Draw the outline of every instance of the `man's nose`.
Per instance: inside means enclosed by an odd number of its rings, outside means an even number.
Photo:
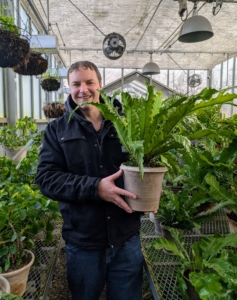
[[[80,92],[84,92],[88,91],[87,84],[85,83],[81,83],[80,88]]]

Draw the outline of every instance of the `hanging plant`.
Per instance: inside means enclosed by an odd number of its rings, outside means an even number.
[[[41,86],[44,90],[49,92],[52,91],[57,91],[59,89],[60,85],[60,80],[57,70],[53,75],[49,69],[45,74],[42,75]]]
[[[43,74],[47,69],[48,67],[48,62],[45,58],[44,59],[40,53],[38,53],[30,52],[30,55],[29,60],[27,64],[24,64],[24,63],[12,68],[14,72],[15,72],[21,75],[28,75],[30,76]]]
[[[46,118],[50,119],[62,117],[66,110],[66,109],[63,103],[61,102],[57,102],[57,101],[55,102],[48,103],[44,106],[43,106],[42,110]]]
[[[4,16],[4,12],[8,7],[2,7],[0,13],[0,67],[4,68],[8,67],[11,68],[23,63],[25,65],[28,61],[30,53],[30,46],[28,40],[20,38],[19,28],[14,24],[14,17]]]

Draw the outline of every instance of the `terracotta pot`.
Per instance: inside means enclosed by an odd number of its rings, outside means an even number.
[[[230,231],[230,232],[235,233],[233,232],[237,232],[237,220],[236,222],[237,217],[233,212],[230,212],[226,213],[226,215],[228,220]]]
[[[189,271],[190,270],[186,270],[184,273],[183,277],[186,283],[187,287],[187,293],[190,299],[193,300],[201,300],[201,298],[200,298],[198,293],[196,291],[194,287],[190,281],[188,277]]]
[[[28,250],[24,250],[27,252],[31,255],[32,258],[30,262],[25,266],[17,270],[11,272],[5,273],[0,274],[7,279],[10,285],[10,289],[12,294],[16,295],[21,296],[23,295],[26,289],[26,286],[30,269],[34,261],[35,258],[34,253]]]
[[[8,293],[10,293],[10,285],[7,279],[4,277],[0,275],[0,292],[2,291]]]
[[[7,157],[11,159],[24,147],[22,145],[20,148],[19,146],[17,150],[16,150],[4,147],[5,151]],[[25,158],[27,153],[27,149],[25,150],[13,161],[18,162],[22,159]]]
[[[133,199],[129,197],[125,197],[125,199],[128,204],[134,211],[149,212],[155,211],[158,209],[161,192],[164,173],[168,171],[167,167],[148,168],[144,168],[144,178],[143,182],[140,178],[140,173],[138,167],[133,167],[129,166],[121,165],[121,169],[123,170],[124,174],[124,188],[129,191],[137,195],[137,199]]]

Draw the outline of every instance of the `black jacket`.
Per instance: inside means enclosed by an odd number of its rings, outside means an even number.
[[[107,120],[103,120],[99,134],[95,130],[91,122],[84,118],[81,113],[74,113],[70,122],[68,124],[68,118],[74,103],[70,95],[69,96],[66,103],[66,113],[60,118],[50,122],[46,128],[44,137],[43,146],[39,158],[38,173],[37,171],[36,181],[42,193],[51,199],[59,201],[60,210],[64,221],[63,228],[63,238],[67,241],[86,248],[96,248],[115,247],[120,245],[129,238],[139,232],[140,222],[140,213],[135,213],[129,214],[114,204],[101,200],[98,195],[98,184],[100,179],[108,176],[118,171],[121,164],[127,160],[127,154],[123,152],[116,132],[111,122]],[[121,176],[115,183],[123,189],[123,180]],[[121,106],[117,100],[116,106]]]

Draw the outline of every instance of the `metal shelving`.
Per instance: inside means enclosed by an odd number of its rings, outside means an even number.
[[[178,256],[168,254],[163,250],[156,250],[153,248],[147,249],[147,245],[161,236],[155,233],[155,227],[154,223],[150,221],[149,217],[144,216],[141,221],[141,239],[143,251],[146,263],[145,269],[146,269],[148,280],[155,300],[183,300],[178,291],[176,282],[177,274],[180,265],[180,261]],[[216,232],[223,234],[230,233],[229,224],[224,211],[219,211],[209,222],[205,222],[201,224],[200,232],[196,230],[185,232],[183,236],[188,249],[191,250],[190,246],[196,241],[200,240],[203,236],[212,235]]]
[[[47,294],[49,287],[49,282],[51,282],[51,276],[55,267],[56,262],[61,242],[61,233],[62,221],[55,221],[54,225],[55,227],[53,234],[53,241],[48,244],[43,243],[44,238],[42,234],[37,235],[33,238],[35,243],[35,249],[31,250],[35,253],[35,264],[31,267],[28,279],[26,290],[22,298],[25,300],[47,300]]]

